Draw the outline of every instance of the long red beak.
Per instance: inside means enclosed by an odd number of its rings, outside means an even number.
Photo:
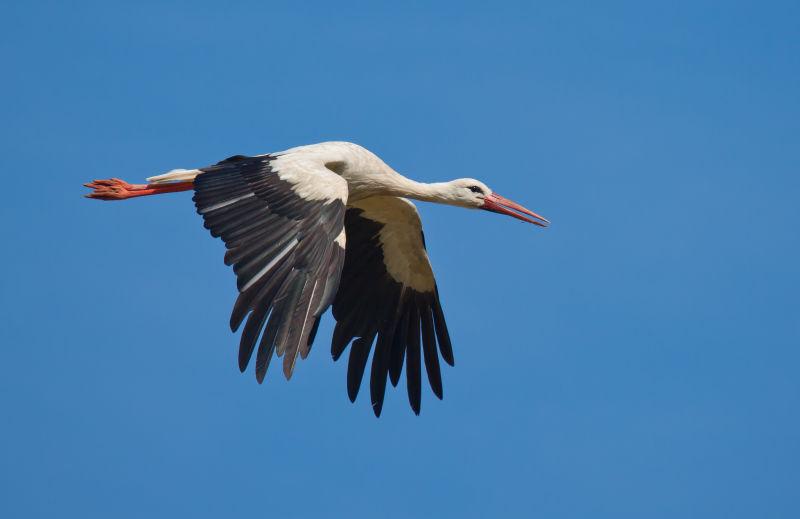
[[[513,217],[545,228],[550,222],[545,218],[516,203],[501,196],[495,193],[493,193],[485,197],[484,204],[481,208],[492,212],[508,215]],[[522,214],[531,216],[538,220],[530,219]]]

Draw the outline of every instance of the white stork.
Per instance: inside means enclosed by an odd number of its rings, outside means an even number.
[[[409,198],[501,213],[544,227],[550,222],[537,214],[495,193],[479,180],[464,178],[442,183],[426,184],[406,179],[365,148],[348,142],[325,142],[259,156],[233,156],[209,167],[187,170],[180,169],[147,179],[149,184],[130,184],[119,179],[97,180],[85,185],[94,190],[86,197],[104,200],[117,200],[193,189],[195,206],[213,237],[221,237],[226,246],[225,263],[234,267],[239,292],[229,323],[234,332],[246,321],[241,335],[238,358],[240,371],[245,371],[258,342],[255,371],[258,382],[262,383],[273,353],[283,357],[283,373],[290,379],[298,356],[308,356],[321,316],[332,303],[336,323],[332,341],[332,355],[336,361],[352,341],[346,383],[351,402],[357,397],[370,350],[375,342],[370,379],[371,402],[376,416],[381,414],[387,376],[396,387],[405,361],[408,397],[413,411],[419,415],[421,402],[421,356],[424,360],[429,383],[436,397],[443,398],[439,356],[452,367],[453,352],[432,270],[425,248],[419,214]]]

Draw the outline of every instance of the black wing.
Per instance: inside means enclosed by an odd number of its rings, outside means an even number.
[[[236,156],[204,169],[194,180],[194,202],[212,236],[221,237],[226,246],[225,263],[233,266],[240,292],[232,312],[230,323],[233,332],[246,320],[239,347],[239,368],[245,371],[260,336],[256,362],[256,377],[260,384],[263,380],[273,353],[284,356],[283,370],[286,377],[291,378],[297,356],[306,357],[311,347],[320,317],[330,304],[336,291],[344,257],[343,222],[347,192],[346,182],[331,171],[312,164],[282,161],[280,157],[268,156],[247,157]]]
[[[333,305],[333,314],[337,322],[332,343],[332,354],[335,360],[339,358],[347,346],[352,341],[348,366],[347,383],[349,398],[354,401],[359,390],[371,347],[375,343],[370,379],[371,402],[376,417],[382,412],[387,375],[395,387],[398,382],[405,362],[409,402],[415,413],[419,415],[421,402],[421,358],[423,358],[429,382],[434,394],[441,399],[443,394],[438,354],[450,365],[454,364],[452,347],[442,311],[435,282],[424,244],[419,216],[413,204],[405,199],[393,197],[373,197],[350,204],[345,216],[347,244],[340,286]]]

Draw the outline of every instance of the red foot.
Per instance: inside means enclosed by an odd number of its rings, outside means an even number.
[[[193,182],[180,182],[160,184],[130,184],[120,179],[112,178],[113,179],[97,180],[83,185],[94,190],[85,196],[89,198],[104,200],[122,200],[135,197],[152,195],[173,192],[185,191],[193,188]]]

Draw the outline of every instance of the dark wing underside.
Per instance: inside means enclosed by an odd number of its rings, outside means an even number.
[[[235,332],[246,319],[240,342],[239,366],[242,371],[246,369],[257,343],[256,376],[259,382],[263,380],[273,353],[284,356],[283,369],[286,378],[291,377],[297,356],[307,357],[321,316],[335,295],[345,251],[336,240],[342,231],[345,208],[343,200],[334,194],[328,199],[307,200],[296,194],[297,180],[283,180],[271,164],[273,156],[246,157],[236,156],[205,169],[194,180],[194,202],[212,236],[221,238],[226,246],[225,263],[234,267],[239,293],[229,322]],[[337,183],[324,176],[333,172],[309,171],[307,175],[293,175],[291,179],[302,178],[308,182],[323,181]]]
[[[375,342],[370,378],[370,393],[374,413],[379,417],[383,405],[387,376],[394,387],[399,381],[405,361],[406,379],[409,401],[415,413],[419,415],[421,402],[421,359],[423,359],[429,383],[435,395],[441,399],[443,394],[439,360],[439,353],[448,364],[453,365],[453,353],[437,290],[425,249],[418,214],[411,202],[393,197],[375,197],[355,203],[345,214],[347,244],[340,285],[333,306],[333,314],[337,322],[332,342],[332,356],[337,361],[351,341],[347,378],[348,395],[353,402],[359,390],[371,348]],[[394,260],[392,269],[387,268],[387,259]]]

